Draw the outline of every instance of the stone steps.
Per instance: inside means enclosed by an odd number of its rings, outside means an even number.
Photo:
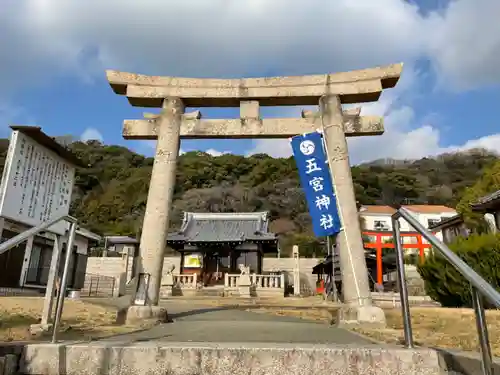
[[[171,342],[160,340],[152,340],[148,341],[118,338],[91,342],[63,342],[55,344],[47,343],[16,342],[0,343],[0,375],[122,375],[157,374],[180,375],[202,374],[207,375],[238,374],[253,375],[296,375],[300,374],[319,375],[388,375],[483,375],[479,353],[429,348],[406,349],[402,347],[367,343],[349,344],[264,343],[254,342],[231,343],[213,342]],[[500,373],[500,360],[493,357],[493,373]]]
[[[20,362],[20,373],[27,375],[75,375],[79,374],[92,375],[118,374],[123,375],[156,374],[182,375],[191,374],[218,375],[234,374],[261,375],[267,374],[294,375],[342,375],[346,374],[357,375],[367,374],[380,375],[390,374],[407,375],[440,375],[444,373],[438,352],[432,349],[421,348],[413,349],[374,345],[362,346],[294,344],[224,343],[171,343],[159,341],[141,342],[113,342],[100,341],[73,345],[63,344],[30,344],[25,347],[23,357]]]

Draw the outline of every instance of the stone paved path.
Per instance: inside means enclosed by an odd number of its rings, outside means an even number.
[[[173,321],[172,323],[159,325],[149,330],[127,334],[105,339],[105,341],[135,342],[144,341],[195,342],[236,342],[240,343],[249,342],[272,343],[337,344],[371,344],[371,342],[348,331],[330,326],[324,323],[318,323],[291,317],[283,317],[246,311],[224,307],[194,306],[184,303],[177,303],[173,301],[165,304]]]

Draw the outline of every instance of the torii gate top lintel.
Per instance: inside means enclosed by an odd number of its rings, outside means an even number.
[[[107,78],[115,94],[126,95],[132,106],[161,108],[165,97],[176,97],[181,98],[187,107],[238,107],[241,101],[248,100],[258,101],[261,106],[298,105],[317,105],[319,98],[323,95],[338,95],[342,103],[347,104],[377,101],[383,89],[395,87],[402,73],[403,63],[386,66],[331,74],[279,77],[228,79],[189,78],[162,76],[153,76],[109,70],[106,71]]]

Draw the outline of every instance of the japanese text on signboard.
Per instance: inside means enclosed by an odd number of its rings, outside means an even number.
[[[0,189],[0,216],[30,226],[35,226],[58,217],[68,215],[74,181],[75,168],[72,164],[24,133],[17,131],[13,131],[11,137]],[[51,232],[62,234],[67,230],[67,222],[60,222],[47,229]]]
[[[299,174],[302,187],[304,191],[312,221],[313,229],[316,236],[324,236],[337,234],[340,230],[340,222],[338,214],[337,205],[332,183],[323,148],[322,134],[315,132],[297,136],[292,138],[291,143]]]

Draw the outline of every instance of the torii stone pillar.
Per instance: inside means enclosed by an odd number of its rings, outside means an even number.
[[[386,323],[382,309],[372,306],[367,273],[350,169],[347,146],[345,137],[378,135],[383,133],[383,119],[375,116],[360,116],[360,109],[342,111],[341,104],[359,103],[376,101],[384,89],[394,87],[398,81],[402,70],[402,63],[388,66],[334,74],[289,77],[230,79],[208,79],[150,76],[107,70],[107,78],[115,93],[126,96],[132,105],[142,107],[163,107],[162,115],[147,115],[141,120],[124,120],[123,135],[125,139],[159,139],[142,233],[140,258],[144,271],[151,274],[151,281],[148,293],[149,304],[157,305],[170,207],[175,175],[175,163],[180,139],[223,138],[286,138],[323,128],[331,172],[339,203],[339,209],[344,230],[341,236],[340,253],[345,307],[339,314],[340,324],[359,323]],[[302,118],[260,119],[259,106],[317,105],[321,102],[321,112],[303,111]],[[240,107],[240,119],[218,119],[202,120],[200,111],[182,115],[183,104],[187,107]]]
[[[335,190],[342,229],[337,238],[339,248],[342,279],[342,294],[345,307],[339,310],[339,324],[344,325],[360,322],[376,322],[385,325],[385,317],[382,310],[372,305],[365,254],[362,238],[350,165],[346,138],[344,134],[344,115],[339,96],[333,95],[327,95],[320,98],[320,110],[322,114],[323,132],[326,145],[328,163]]]
[[[142,230],[139,248],[139,271],[150,275],[149,285],[147,293],[147,303],[153,305],[158,304],[162,273],[169,223],[169,217],[175,183],[177,158],[179,152],[180,132],[181,123],[184,107],[181,98],[165,98],[161,113],[158,117],[158,133],[156,149]]]

